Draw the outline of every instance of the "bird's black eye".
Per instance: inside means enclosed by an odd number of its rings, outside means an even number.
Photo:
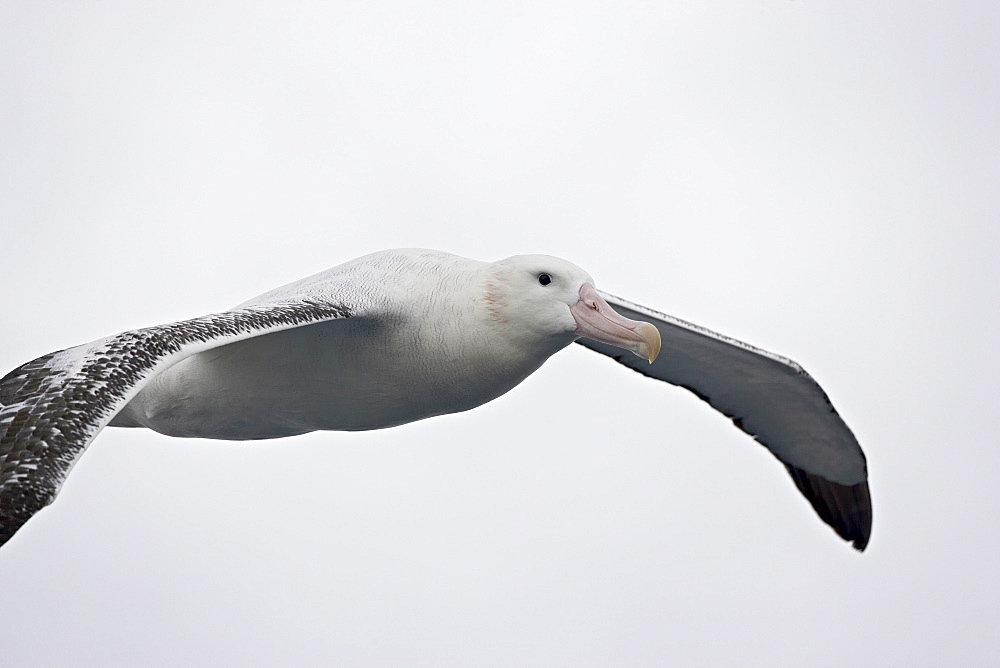
[[[551,283],[551,277],[548,273],[543,273],[538,276],[538,280],[541,285],[545,286]]]

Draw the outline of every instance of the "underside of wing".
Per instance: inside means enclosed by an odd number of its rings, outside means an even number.
[[[871,532],[872,514],[865,457],[855,437],[836,411],[822,389],[799,365],[788,359],[606,293],[600,293],[615,309],[627,318],[647,321],[659,328],[663,351],[653,364],[613,346],[581,338],[579,344],[606,355],[644,375],[686,388],[733,420],[734,424],[770,450],[787,468],[797,486],[825,522],[858,550],[865,549]]]
[[[0,545],[4,544],[35,513],[53,500],[68,473],[90,442],[123,406],[156,374],[192,354],[237,341],[308,324],[350,317],[349,307],[312,300],[251,306],[186,321],[131,331],[37,358],[15,369],[0,380]]]

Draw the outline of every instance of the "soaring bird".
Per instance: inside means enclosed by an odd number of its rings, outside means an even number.
[[[6,543],[28,519],[54,499],[70,470],[103,427],[144,427],[172,436],[238,440],[278,438],[319,430],[370,430],[475,408],[511,390],[557,352],[575,341],[649,377],[689,389],[776,455],[823,521],[858,550],[864,550],[870,538],[872,515],[865,457],[856,439],[812,377],[791,360],[597,290],[591,276],[572,263],[547,255],[520,255],[489,264],[433,250],[407,249],[376,252],[263,294],[228,311],[174,323],[128,331],[34,359],[0,378],[0,545]]]

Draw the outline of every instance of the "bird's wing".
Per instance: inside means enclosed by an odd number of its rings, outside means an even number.
[[[853,433],[836,411],[823,390],[804,369],[795,362],[684,321],[602,292],[602,296],[626,318],[649,321],[657,327],[662,337],[662,353],[653,364],[613,346],[581,338],[577,343],[610,357],[644,375],[688,389],[731,419],[733,423],[771,451],[786,467],[799,490],[805,495],[821,518],[858,550],[864,550],[871,534],[872,512],[865,457]]]
[[[181,322],[129,331],[80,346],[45,355],[16,368],[0,380],[0,545],[4,544],[30,517],[53,500],[70,470],[92,440],[150,379],[170,366],[195,353],[240,340],[314,323],[352,317],[351,307],[317,300],[293,300],[250,306]]]

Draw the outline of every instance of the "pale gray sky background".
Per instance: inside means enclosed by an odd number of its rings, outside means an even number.
[[[402,246],[432,247],[485,260],[531,251],[560,255],[588,269],[601,288],[794,358],[820,381],[867,451],[875,509],[874,536],[860,556],[819,521],[773,457],[686,391],[649,381],[579,347],[568,348],[512,393],[478,410],[375,433],[323,433],[259,444],[177,440],[138,430],[107,430],[82,459],[57,499],[0,552],[0,664],[13,666],[984,665],[1000,662],[997,307],[1000,302],[1000,6],[995,2],[607,2],[60,3],[33,1],[0,3],[1,372],[44,353],[126,329],[207,314],[369,251]]]

